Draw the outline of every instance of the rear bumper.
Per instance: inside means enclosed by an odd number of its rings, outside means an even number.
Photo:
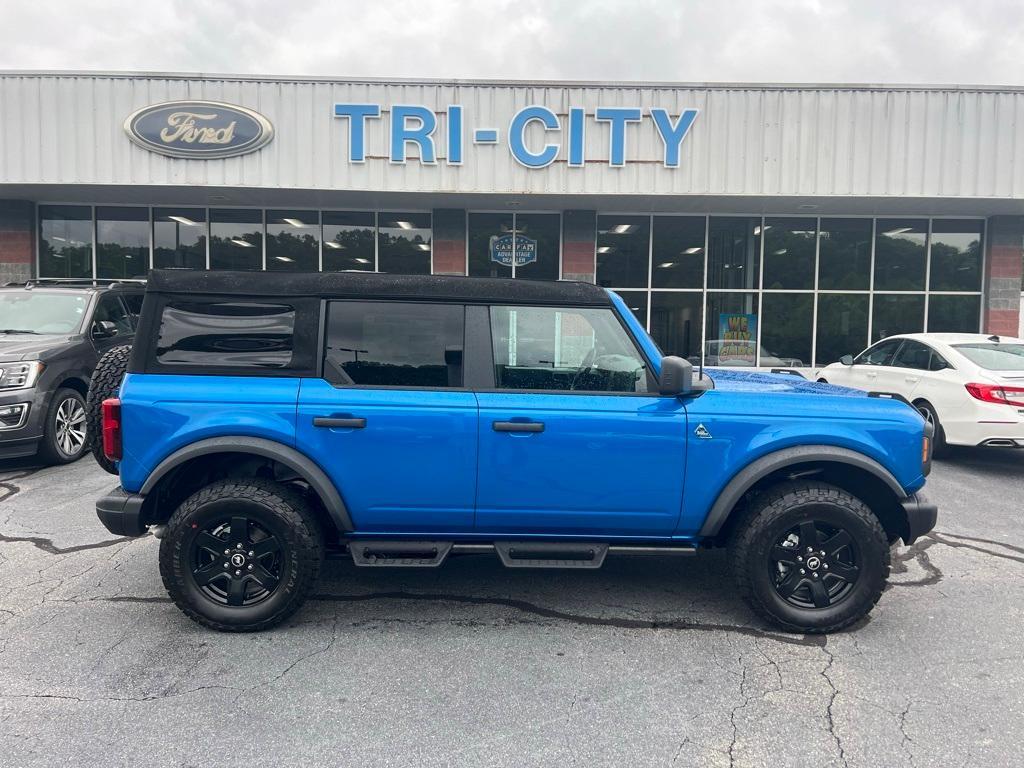
[[[146,532],[147,526],[143,524],[141,514],[145,497],[138,494],[130,494],[118,486],[96,502],[96,511],[98,517],[107,530],[116,535],[125,536],[140,536]]]
[[[937,521],[937,505],[931,502],[922,493],[914,493],[901,501],[907,524],[906,534],[903,538],[906,545],[912,544],[915,540],[933,529]]]

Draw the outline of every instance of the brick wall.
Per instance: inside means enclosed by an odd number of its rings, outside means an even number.
[[[1024,271],[1024,216],[998,216],[989,218],[987,229],[987,260],[985,283],[983,332],[1001,335],[1015,336],[1019,333],[1022,292],[1022,275]]]
[[[35,208],[33,202],[12,200],[0,200],[0,284],[24,281],[32,277],[35,260]]]
[[[454,275],[466,275],[466,212],[461,209],[434,209],[433,214],[433,274]]]
[[[563,215],[563,252],[562,279],[575,280],[594,283],[596,278],[596,211],[565,211]]]

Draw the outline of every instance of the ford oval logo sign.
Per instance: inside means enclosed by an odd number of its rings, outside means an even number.
[[[273,137],[273,127],[265,117],[254,111],[239,106],[207,101],[177,101],[153,105],[140,109],[127,118],[123,126],[133,142],[150,151],[177,158],[210,159],[230,157],[255,151],[266,145]]]

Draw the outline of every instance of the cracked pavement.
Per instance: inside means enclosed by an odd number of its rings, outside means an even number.
[[[366,763],[382,766],[488,765],[867,766],[1013,765],[1024,748],[1024,635],[1024,537],[1019,534],[1024,452],[963,451],[936,466],[926,491],[941,505],[938,532],[894,553],[892,584],[866,623],[826,638],[783,634],[759,623],[733,594],[721,551],[689,557],[612,558],[597,572],[504,570],[492,556],[455,557],[438,570],[355,569],[348,561],[328,560],[316,595],[284,628],[257,635],[223,635],[204,630],[180,614],[167,599],[157,572],[157,540],[112,538],[95,519],[93,501],[117,481],[86,459],[64,468],[0,467],[0,765],[330,765]]]

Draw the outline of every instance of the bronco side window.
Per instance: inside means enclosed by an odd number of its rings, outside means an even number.
[[[403,302],[335,301],[330,304],[328,314],[324,374],[332,383],[349,386],[386,386],[420,388],[462,387],[462,358],[464,339],[464,309],[462,305]]]
[[[495,366],[495,385],[501,389],[605,392],[647,392],[646,362],[611,309],[500,306],[490,308]]]
[[[291,364],[296,313],[291,305],[251,302],[206,302],[170,301],[163,308],[155,359],[160,365],[172,366],[226,368],[286,368]]]

